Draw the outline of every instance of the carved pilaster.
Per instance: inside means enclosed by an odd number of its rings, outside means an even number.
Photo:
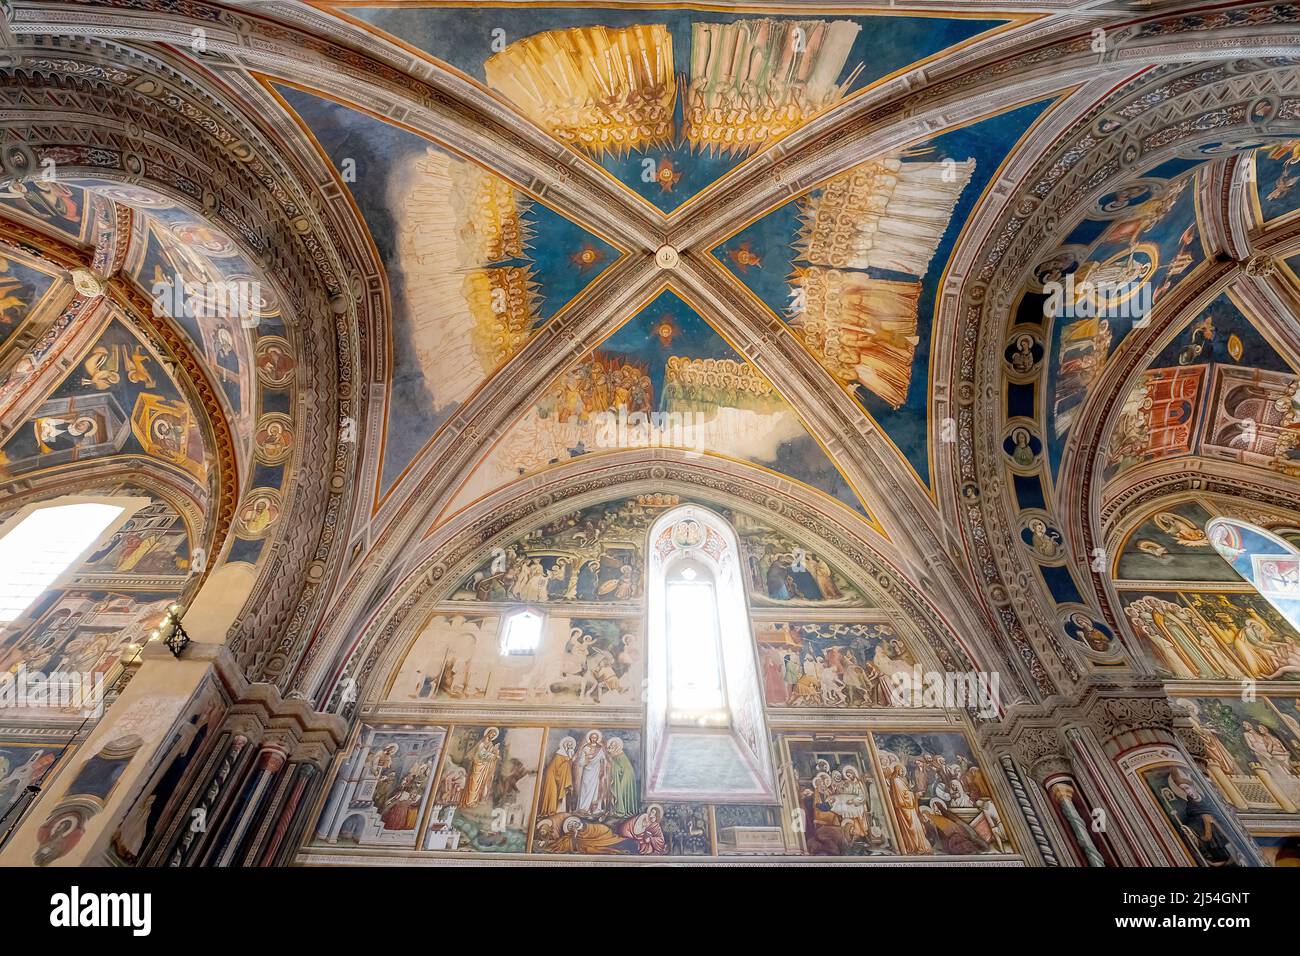
[[[1038,850],[1047,866],[1061,866],[1055,850],[1040,819],[1025,783],[1013,758],[1009,755],[1003,755],[1000,759],[1000,763]]]
[[[229,709],[204,765],[204,775],[192,786],[186,827],[153,853],[153,861],[175,867],[194,866],[270,865],[282,855],[286,839],[301,830],[300,816],[309,805],[324,771],[345,738],[346,726],[338,716],[316,712],[302,697],[282,698],[273,684],[245,684]]]

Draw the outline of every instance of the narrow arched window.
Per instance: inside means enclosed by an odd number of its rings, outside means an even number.
[[[69,503],[52,503],[22,512],[0,529],[0,624],[15,621],[81,557],[89,552],[125,514],[126,509],[121,505],[95,501],[81,501]]]
[[[541,613],[530,608],[525,608],[510,614],[504,619],[501,635],[501,655],[530,655],[535,653],[540,643],[543,626],[543,617]]]
[[[732,528],[721,516],[700,506],[687,505],[664,514],[651,528],[648,540],[646,717],[647,799],[692,800],[724,799],[733,802],[775,802],[776,796],[770,745],[764,717],[755,642],[751,630],[738,541]]]
[[[666,592],[670,719],[675,723],[726,723],[727,714],[720,640],[718,599],[712,571],[701,562],[685,561],[673,568],[666,581]]]

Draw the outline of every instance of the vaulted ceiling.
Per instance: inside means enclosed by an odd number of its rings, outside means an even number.
[[[7,7],[0,64],[0,239],[0,441],[8,492],[37,488],[75,463],[87,477],[151,450],[128,442],[68,462],[43,459],[34,424],[47,403],[128,389],[119,406],[140,402],[133,356],[167,371],[165,401],[188,410],[193,454],[154,453],[155,467],[188,474],[211,517],[200,537],[215,559],[190,579],[190,595],[230,564],[256,571],[227,643],[248,672],[323,702],[425,590],[449,585],[475,551],[506,536],[529,511],[621,486],[723,489],[840,539],[887,587],[900,580],[975,660],[1013,676],[1026,701],[1062,693],[1094,671],[1136,662],[1106,557],[1161,500],[1196,487],[1300,510],[1294,482],[1300,191],[1300,10],[1281,5],[1114,2],[827,4],[601,5],[14,3]],[[1044,303],[1066,278],[1115,281],[1150,311],[1112,321],[1044,314]],[[196,322],[173,292],[177,286],[248,288],[244,321]],[[675,412],[690,430],[639,443],[603,414],[623,405],[632,413]],[[121,381],[98,387],[109,360]]]

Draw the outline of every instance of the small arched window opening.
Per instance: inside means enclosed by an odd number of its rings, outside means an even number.
[[[647,775],[647,798],[659,800],[725,799],[734,802],[772,802],[776,800],[770,745],[764,718],[757,660],[735,533],[722,517],[700,506],[687,505],[664,514],[650,529],[647,585]]]
[[[502,656],[517,655],[530,655],[535,654],[542,637],[544,617],[541,613],[531,608],[525,608],[508,614],[503,623],[501,634],[501,652]]]
[[[1300,634],[1300,550],[1286,540],[1263,529],[1236,519],[1219,517],[1206,524],[1206,535],[1221,557],[1275,609],[1296,633]],[[1244,635],[1265,659],[1255,669],[1263,670],[1269,664],[1268,672],[1255,675],[1267,679],[1300,672],[1300,651],[1288,640],[1279,640],[1267,623],[1252,617],[1243,626]]]
[[[138,499],[89,499],[68,497],[27,507],[0,526],[0,624],[8,624],[21,618],[46,590],[57,584],[75,565],[122,525],[143,503]]]

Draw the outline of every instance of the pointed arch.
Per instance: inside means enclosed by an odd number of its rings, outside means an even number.
[[[734,529],[720,514],[698,504],[684,504],[661,515],[648,530],[646,621],[647,673],[647,759],[646,790],[648,799],[724,799],[742,802],[771,802],[777,797],[762,701],[757,656],[743,580],[740,546]]]

